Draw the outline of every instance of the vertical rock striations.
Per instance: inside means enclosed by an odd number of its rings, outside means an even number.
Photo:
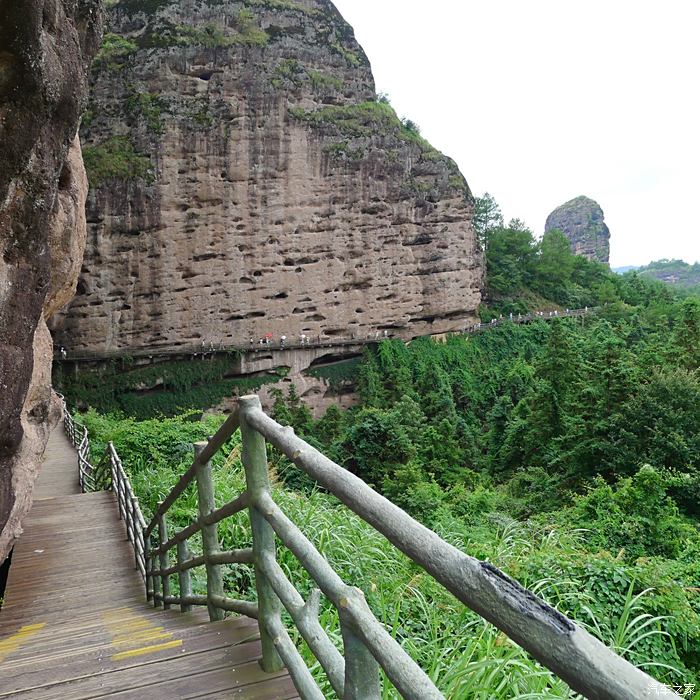
[[[610,232],[604,221],[603,210],[597,202],[585,196],[579,196],[567,202],[556,209],[548,216],[545,226],[545,232],[556,229],[564,233],[569,240],[574,253],[605,264],[609,264],[610,244]]]
[[[377,98],[370,66],[351,29],[329,0],[148,0],[117,0],[109,9],[109,32],[93,67],[91,103],[83,125],[83,143],[91,186],[88,205],[88,245],[78,293],[68,312],[55,323],[58,342],[75,351],[124,351],[139,347],[174,348],[196,344],[245,344],[267,332],[298,339],[300,334],[349,338],[385,330],[406,337],[461,328],[473,317],[481,297],[482,263],[472,227],[472,196],[456,165],[399,120],[390,106]]]
[[[33,484],[50,426],[59,417],[51,399],[50,379],[52,344],[45,320],[59,305],[67,302],[76,284],[85,233],[84,206],[87,188],[76,130],[87,93],[87,66],[99,43],[101,10],[98,0],[5,0],[0,5],[0,248],[2,255],[0,262],[0,562],[4,559],[21,529],[21,519],[30,507]]]

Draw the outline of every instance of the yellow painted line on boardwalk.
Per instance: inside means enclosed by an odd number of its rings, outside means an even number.
[[[173,640],[163,644],[147,646],[115,654],[111,657],[113,661],[118,661],[142,655],[169,649],[176,648],[182,645],[182,640]]]
[[[113,646],[121,647],[126,646],[132,646],[137,643],[146,643],[152,641],[157,641],[161,640],[172,639],[173,635],[168,632],[153,632],[155,633],[136,635],[131,637],[119,639],[115,638],[112,642]]]
[[[173,634],[166,631],[164,627],[156,625],[128,608],[120,608],[103,613],[103,620],[112,638],[111,645],[115,653],[110,656],[113,661],[119,661],[143,655],[180,647],[183,643],[181,639],[173,639]]]
[[[127,634],[131,632],[136,632],[140,630],[147,629],[152,626],[148,620],[140,619],[142,620],[137,620],[126,623],[113,624],[107,623],[112,633]]]
[[[0,641],[0,662],[4,661],[6,657],[23,646],[26,642],[45,627],[47,623],[38,623],[30,625],[23,626],[18,632],[6,639]]]

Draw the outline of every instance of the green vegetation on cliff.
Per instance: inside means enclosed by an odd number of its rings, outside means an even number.
[[[301,108],[291,108],[288,113],[295,119],[306,122],[318,128],[329,127],[348,137],[370,137],[375,134],[394,133],[398,138],[416,143],[423,151],[437,153],[436,149],[430,145],[428,141],[421,137],[417,128],[412,122],[400,119],[391,105],[386,101],[379,100],[375,101],[369,101],[359,104],[352,104],[340,106],[329,106],[314,110],[308,111]]]
[[[136,43],[126,38],[114,33],[109,32],[104,35],[102,46],[95,57],[92,66],[96,70],[104,69],[112,71],[121,69],[124,64],[126,58],[136,52],[138,48]]]
[[[162,362],[145,366],[133,366],[129,358],[110,363],[106,368],[63,373],[59,367],[54,373],[54,384],[66,397],[70,405],[93,408],[103,413],[116,413],[141,420],[157,416],[173,416],[189,410],[202,411],[213,407],[234,395],[241,395],[255,391],[265,384],[278,382],[282,377],[282,373],[274,372],[248,377],[235,376],[235,354],[228,357],[196,356],[190,360]]]
[[[234,31],[214,23],[209,23],[202,26],[194,26],[184,24],[162,27],[157,34],[151,34],[151,45],[160,47],[177,46],[202,46],[206,48],[228,47],[237,45],[250,46],[265,46],[268,41],[268,34],[255,24],[253,14],[249,11],[244,9],[239,11],[236,17]]]
[[[114,136],[98,144],[83,147],[83,158],[89,182],[92,187],[96,187],[109,180],[116,179],[124,181],[143,179],[149,184],[154,181],[154,173],[152,163],[149,156],[136,151],[130,138],[126,136]]]

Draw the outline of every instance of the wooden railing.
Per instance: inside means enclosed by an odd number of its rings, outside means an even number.
[[[270,673],[286,666],[302,699],[325,700],[283,623],[281,613],[283,608],[323,669],[337,697],[349,700],[377,700],[382,697],[379,667],[404,699],[436,700],[444,696],[371,611],[361,590],[345,583],[295,523],[290,520],[272,498],[268,476],[267,441],[432,576],[465,605],[495,625],[578,692],[590,699],[631,700],[656,697],[679,698],[675,693],[623,659],[583,629],[489,563],[472,558],[440,538],[360,480],[265,414],[257,396],[240,397],[237,409],[208,442],[196,444],[194,462],[159,506],[147,527],[138,515],[131,520],[143,549],[135,548],[136,563],[145,561],[146,598],[164,609],[178,604],[183,612],[194,606],[207,606],[211,621],[222,619],[226,610],[257,618],[262,642],[262,668]],[[215,509],[211,459],[239,427],[242,435],[242,459],[247,490],[221,507]],[[252,548],[221,552],[217,528],[221,521],[247,509],[252,529]],[[221,567],[225,564],[252,564],[258,603],[231,598],[225,592]],[[305,602],[276,559],[277,540],[287,547],[317,585]],[[192,482],[196,484],[199,516],[186,527],[170,535],[166,515]],[[342,634],[343,654],[337,649],[319,620],[321,594],[337,609]],[[137,503],[112,446],[112,483],[120,503]],[[199,566],[206,567],[206,595],[193,595],[190,571]],[[202,554],[194,557],[186,542],[201,532]],[[171,577],[178,576],[178,593],[171,592]]]
[[[77,451],[80,490],[84,493],[106,490],[114,491],[117,501],[119,518],[124,521],[128,538],[134,549],[135,567],[146,581],[146,564],[144,531],[147,525],[127,474],[112,443],[109,443],[105,453],[95,467],[91,462],[91,453],[87,428],[76,422],[68,410],[64,397],[59,395],[63,406],[63,423],[66,434]]]

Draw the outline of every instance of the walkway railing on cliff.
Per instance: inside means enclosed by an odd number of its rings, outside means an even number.
[[[117,501],[119,518],[124,521],[128,539],[134,548],[135,567],[146,581],[145,532],[147,525],[131,483],[113,444],[110,442],[105,453],[95,466],[91,461],[91,453],[87,428],[81,425],[74,420],[68,409],[64,398],[60,396],[63,407],[63,423],[66,434],[77,451],[79,483],[82,493],[113,489]]]
[[[241,354],[274,351],[371,345],[392,337],[390,331],[376,331],[363,336],[343,337],[333,337],[320,334],[313,336],[304,336],[305,340],[289,339],[283,341],[279,338],[262,338],[254,339],[246,345],[203,342],[198,345],[190,344],[177,346],[122,349],[105,352],[80,351],[62,352],[60,346],[55,348],[54,357],[55,361],[86,362],[96,362],[127,358],[136,359],[142,358],[151,359],[156,358],[189,356],[200,357],[218,354]],[[530,312],[526,314],[510,314],[496,318],[489,322],[471,324],[458,331],[450,331],[450,333],[469,334],[491,329],[505,323],[529,323],[535,321],[548,321],[560,318],[581,317],[598,311],[600,307],[587,307],[580,309]]]
[[[263,412],[257,396],[246,396],[210,441],[195,445],[195,460],[157,509],[147,526],[113,446],[108,447],[111,481],[135,549],[136,564],[145,579],[146,596],[157,608],[178,605],[183,612],[194,606],[207,606],[212,621],[222,619],[226,610],[257,618],[263,651],[262,668],[270,673],[286,666],[302,699],[325,700],[282,620],[282,608],[324,670],[338,698],[351,700],[379,700],[382,696],[379,667],[404,699],[433,700],[444,698],[430,679],[372,613],[361,590],[345,583],[307,537],[273,500],[269,484],[266,445],[267,441],[434,578],[464,604],[495,625],[586,698],[624,700],[658,697],[680,697],[609,649],[598,640],[495,567],[461,552],[294,434],[293,428],[281,426]],[[217,509],[210,461],[239,427],[242,439],[242,458],[247,490]],[[253,547],[221,552],[217,525],[242,510],[249,513]],[[225,564],[252,565],[258,603],[228,597],[221,567]],[[305,602],[276,559],[277,540],[289,549],[318,586]],[[170,534],[167,513],[192,482],[196,484],[199,516],[186,527]],[[338,611],[343,643],[342,655],[320,623],[319,612],[322,593]],[[85,483],[99,485],[99,469],[87,468],[86,433],[67,418],[66,430],[82,451],[79,460]],[[192,594],[191,569],[205,567],[207,595]],[[187,543],[196,533],[201,533],[202,553],[194,556]]]

